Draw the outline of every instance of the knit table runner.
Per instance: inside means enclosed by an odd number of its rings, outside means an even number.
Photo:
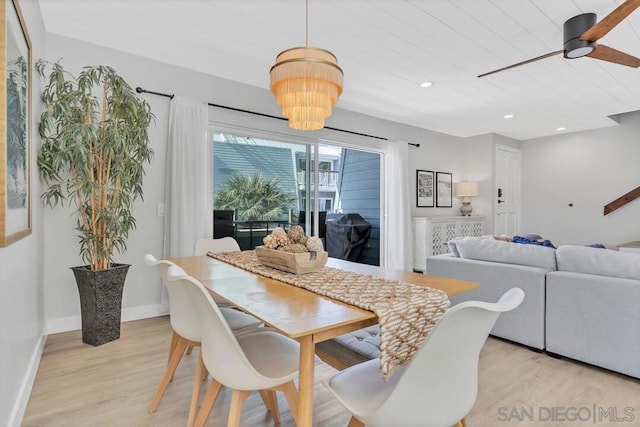
[[[450,302],[446,294],[440,290],[399,281],[381,278],[328,267],[324,267],[314,272],[301,275],[293,274],[262,265],[255,255],[255,250],[238,252],[216,253],[209,252],[208,256],[220,260],[248,271],[308,290],[320,295],[344,302],[375,313],[380,326],[381,371],[385,379],[389,379],[393,373],[394,368],[409,361],[433,327],[450,306]]]

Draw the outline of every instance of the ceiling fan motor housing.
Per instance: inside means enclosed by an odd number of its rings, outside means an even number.
[[[580,36],[596,24],[597,17],[595,13],[585,13],[571,18],[564,23],[564,29],[563,33],[564,37],[564,57],[570,59],[578,58],[590,54],[596,47],[596,41],[581,40]]]

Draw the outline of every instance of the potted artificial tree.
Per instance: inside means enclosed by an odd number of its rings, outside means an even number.
[[[113,263],[114,249],[121,253],[125,250],[128,234],[135,226],[135,219],[132,214],[132,202],[143,195],[142,184],[145,163],[149,163],[153,153],[150,147],[148,128],[153,117],[148,104],[137,96],[132,89],[112,68],[105,66],[84,67],[76,77],[59,64],[39,60],[36,66],[39,75],[48,79],[42,94],[43,110],[39,130],[42,141],[38,156],[38,167],[41,178],[47,186],[42,196],[44,202],[52,207],[67,203],[76,205],[77,228],[82,259],[88,265],[72,268],[78,287],[81,305],[83,342],[96,346],[119,338],[123,286],[129,265]]]

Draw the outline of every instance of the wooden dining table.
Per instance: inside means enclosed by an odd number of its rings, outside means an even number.
[[[352,331],[376,324],[378,319],[374,313],[312,292],[280,281],[255,274],[207,256],[172,257],[169,259],[203,284],[217,301],[226,301],[241,310],[254,316],[286,336],[296,340],[300,343],[298,427],[311,427],[313,419],[313,392],[316,343],[324,341]],[[359,273],[407,282],[420,286],[426,286],[442,290],[449,296],[476,288],[478,284],[471,282],[410,272],[390,270],[384,268],[329,258],[327,266]]]

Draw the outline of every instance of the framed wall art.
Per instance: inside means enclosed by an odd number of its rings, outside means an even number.
[[[452,174],[443,172],[436,172],[436,207],[452,207]]]
[[[425,170],[416,170],[416,199],[417,207],[434,207],[434,172]]]
[[[0,247],[6,246],[30,234],[32,229],[31,210],[31,137],[30,133],[31,101],[31,46],[24,20],[17,0],[0,0],[0,41],[5,48],[0,50],[2,62],[0,81],[0,236]]]

